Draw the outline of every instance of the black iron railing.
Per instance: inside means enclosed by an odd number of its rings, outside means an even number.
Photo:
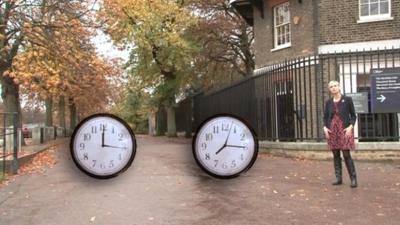
[[[216,113],[232,113],[242,117],[248,121],[256,131],[260,139],[275,141],[323,141],[323,114],[324,102],[329,97],[326,86],[330,80],[337,80],[341,82],[342,92],[346,94],[363,93],[368,94],[367,111],[359,111],[357,125],[355,129],[356,137],[359,141],[399,141],[399,113],[370,113],[370,70],[374,68],[389,68],[400,67],[400,49],[385,49],[385,50],[327,54],[298,58],[271,65],[255,71],[254,76],[213,92],[200,93],[190,98],[185,100],[185,106],[180,105],[177,110],[177,115],[188,114],[192,115],[192,121],[187,121],[178,127],[183,131],[187,130],[187,126],[191,126],[193,132],[203,120]],[[193,102],[188,104],[189,99]]]

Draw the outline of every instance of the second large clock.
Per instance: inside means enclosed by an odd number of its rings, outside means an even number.
[[[228,114],[218,114],[208,119],[201,124],[193,140],[192,146],[194,158],[199,166],[206,172],[212,176],[219,178],[230,178],[235,177],[249,169],[254,163],[257,157],[258,151],[258,141],[255,134],[250,125],[244,120],[236,116]]]

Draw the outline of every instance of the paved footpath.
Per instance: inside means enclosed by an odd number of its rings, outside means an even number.
[[[79,225],[83,224],[114,225],[178,224],[187,225],[194,224],[198,225],[295,224],[380,225],[400,223],[400,165],[396,163],[378,163],[356,162],[359,178],[359,188],[350,189],[347,173],[344,174],[345,184],[341,186],[330,186],[333,176],[332,162],[288,159],[261,154],[252,169],[238,178],[229,180],[217,180],[206,175],[196,166],[192,156],[190,140],[180,139],[157,138],[146,136],[138,136],[138,150],[135,161],[130,169],[118,177],[110,180],[96,180],[81,173],[74,165],[69,154],[68,144],[61,145],[57,151],[58,163],[43,174],[26,175],[19,177],[12,183],[0,189],[0,225]]]

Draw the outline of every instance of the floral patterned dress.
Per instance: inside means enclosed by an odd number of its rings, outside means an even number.
[[[331,124],[330,130],[331,132],[328,139],[328,144],[330,149],[333,150],[352,150],[355,148],[353,131],[350,135],[346,136],[344,128],[343,125],[343,121],[341,120],[339,110],[339,106],[340,102],[334,102],[334,114],[332,119]]]

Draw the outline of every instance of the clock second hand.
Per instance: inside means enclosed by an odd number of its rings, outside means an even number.
[[[231,124],[227,137],[223,146],[215,153],[216,155],[220,153],[226,146],[227,148],[227,144],[230,134],[233,123],[233,122],[232,120]]]

